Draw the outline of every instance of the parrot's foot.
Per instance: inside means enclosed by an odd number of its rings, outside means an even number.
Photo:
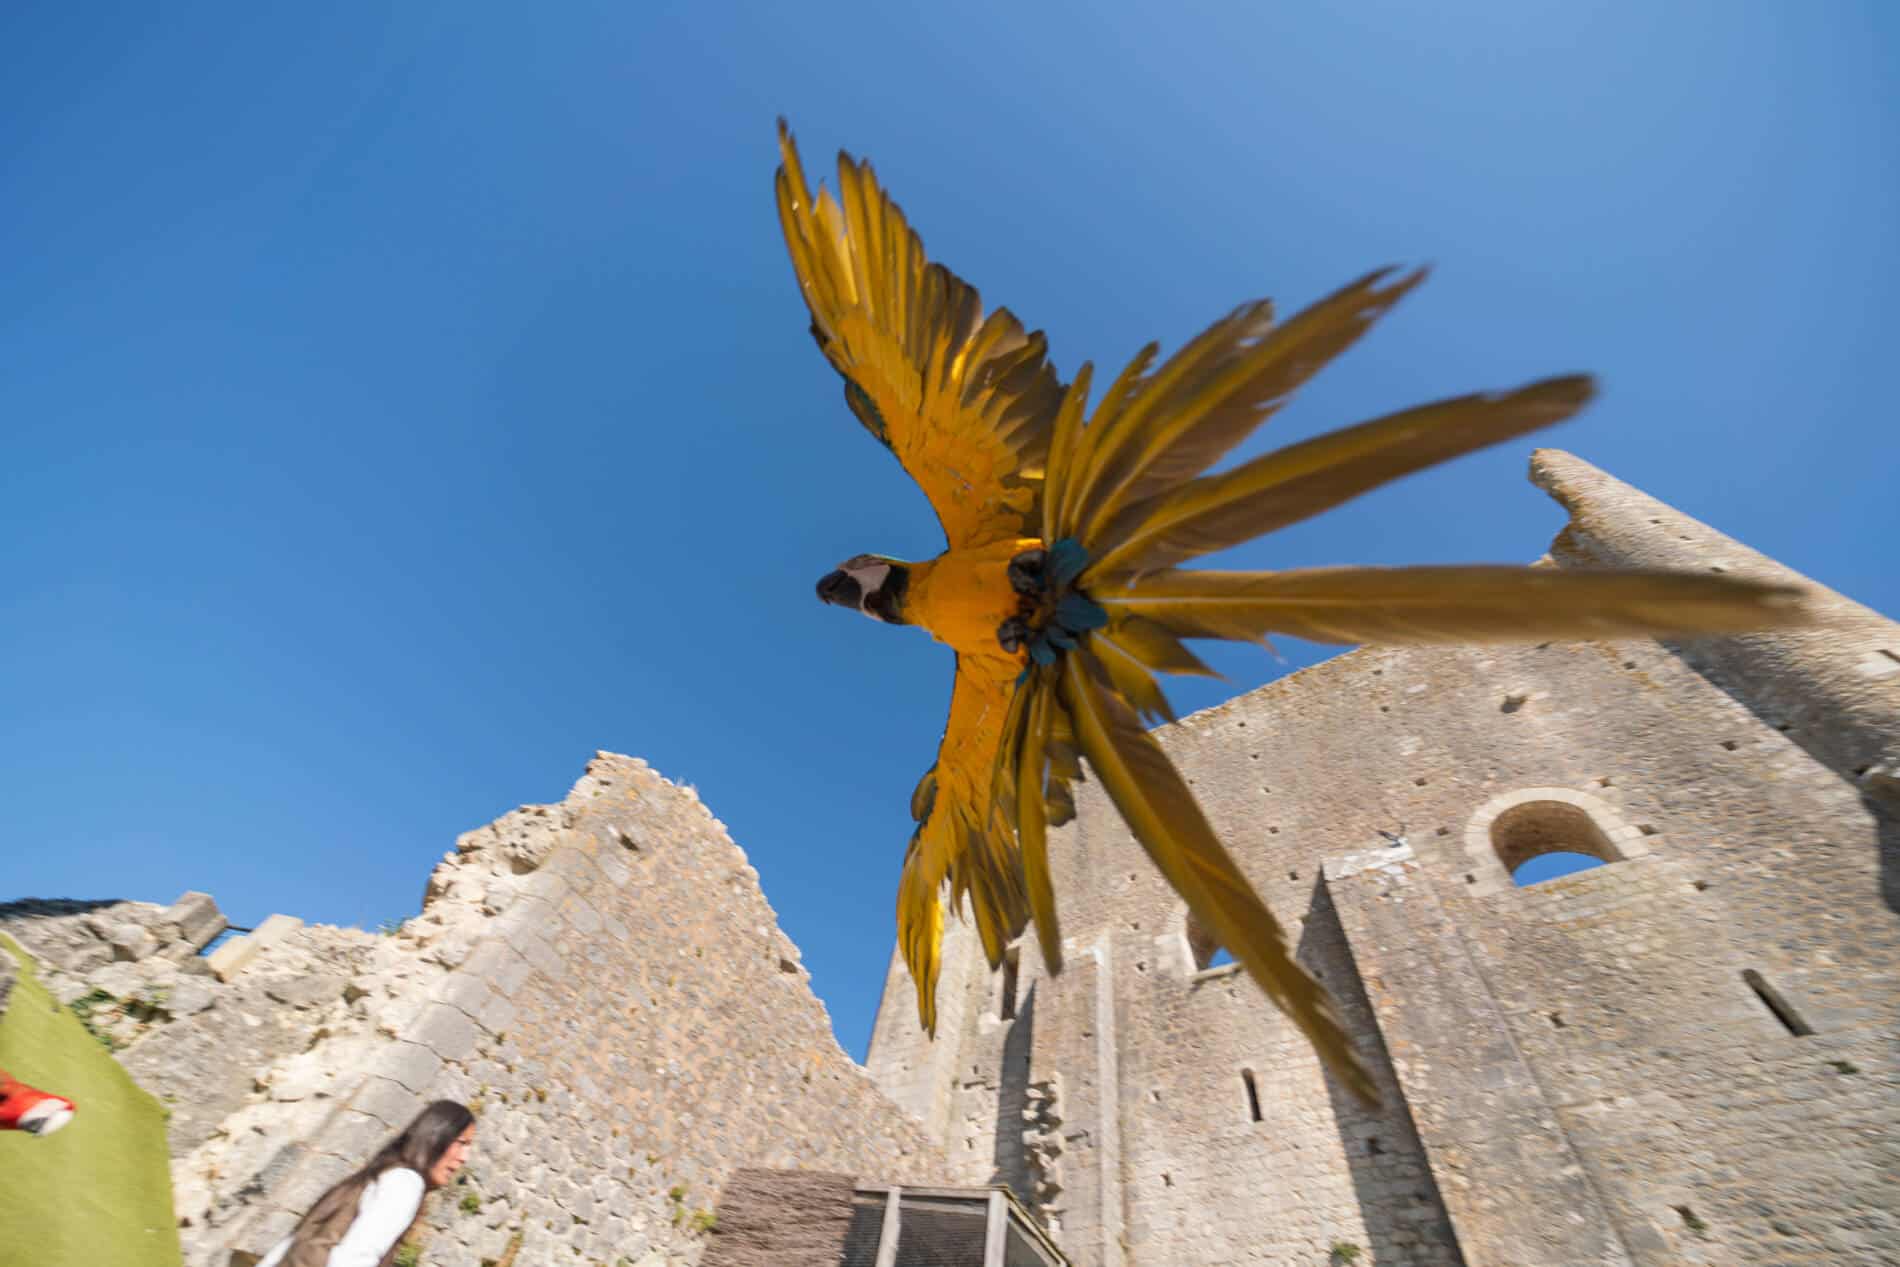
[[[1007,569],[1011,587],[1023,598],[1017,613],[997,626],[999,645],[1012,654],[1026,648],[1031,660],[1040,665],[1053,665],[1059,651],[1073,648],[1086,633],[1107,623],[1107,613],[1080,589],[1072,585],[1088,563],[1088,554],[1073,538],[1064,538],[1046,550],[1038,548],[1025,551],[1011,559]]]
[[[1045,565],[1048,552],[1039,548],[1026,551],[1014,557],[1008,564],[1008,577],[1013,590],[1018,594],[1030,597],[1040,597],[1045,583]]]

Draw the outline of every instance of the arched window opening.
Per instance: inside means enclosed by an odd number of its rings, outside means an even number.
[[[1500,862],[1520,887],[1619,860],[1621,855],[1606,833],[1587,810],[1576,804],[1553,800],[1531,800],[1512,805],[1497,816],[1490,826],[1491,843]]]
[[[1260,1101],[1254,1074],[1250,1069],[1242,1069],[1242,1077],[1246,1092],[1250,1114],[1250,1120],[1257,1123],[1263,1120]]]

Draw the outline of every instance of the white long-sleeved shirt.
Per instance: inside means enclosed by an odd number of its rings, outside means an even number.
[[[326,1261],[326,1267],[375,1267],[413,1221],[424,1195],[425,1187],[422,1175],[411,1169],[396,1167],[383,1172],[366,1187],[359,1201],[357,1215],[342,1239],[331,1251]],[[287,1236],[272,1249],[257,1267],[277,1267],[290,1247],[291,1238]]]

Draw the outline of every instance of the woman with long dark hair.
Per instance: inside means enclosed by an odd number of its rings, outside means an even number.
[[[425,1193],[448,1183],[464,1161],[474,1134],[474,1117],[468,1108],[454,1101],[438,1100],[427,1106],[400,1134],[385,1145],[365,1166],[327,1191],[257,1267],[390,1267],[399,1244],[418,1219]]]

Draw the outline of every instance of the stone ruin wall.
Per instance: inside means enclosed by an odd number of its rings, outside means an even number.
[[[1048,979],[1031,936],[1022,941],[1015,1020],[1001,1019],[1002,974],[989,972],[969,930],[952,923],[940,1042],[915,1040],[910,979],[895,957],[867,1068],[943,1142],[958,1181],[1040,1185],[1038,1206],[1078,1264],[1324,1263],[1335,1244],[1358,1247],[1358,1263],[1588,1264],[1875,1263],[1900,1259],[1900,829],[1882,767],[1900,725],[1900,626],[1826,593],[1830,632],[1671,648],[1652,642],[1454,650],[1360,650],[1157,732],[1257,888],[1333,993],[1389,1100],[1384,1113],[1366,1113],[1325,1079],[1306,1044],[1232,967],[1195,972],[1184,911],[1092,784],[1053,846],[1068,966]],[[1565,564],[1646,563],[1789,575],[1755,554],[1563,454],[1540,453],[1534,473],[1574,514],[1554,551]],[[1521,890],[1510,882],[1504,852],[1558,842],[1618,859],[1611,865]],[[1751,971],[1813,1034],[1793,1034],[1742,973]],[[1252,1072],[1263,1120],[1254,1121],[1242,1071]]]
[[[526,808],[463,838],[431,879],[423,912],[391,937],[273,920],[209,960],[191,953],[210,926],[202,904],[14,903],[0,917],[62,1000],[82,1003],[137,1079],[170,1105],[175,1184],[188,1262],[224,1264],[228,1247],[262,1250],[309,1199],[438,1094],[480,1105],[483,1134],[466,1185],[433,1200],[424,1263],[691,1263],[709,1238],[694,1226],[736,1166],[796,1166],[903,1182],[1009,1183],[1081,1263],[1314,1263],[1351,1244],[1363,1263],[1854,1263],[1900,1258],[1892,1174],[1899,1173],[1900,905],[1900,630],[1866,609],[1829,597],[1837,623],[1824,635],[1466,651],[1357,651],[1167,728],[1161,736],[1307,962],[1332,987],[1389,1104],[1374,1115],[1336,1094],[1305,1045],[1231,968],[1195,972],[1183,911],[1092,785],[1054,843],[1068,967],[1049,979],[1030,937],[1021,947],[1013,1018],[965,926],[949,926],[938,1043],[920,1041],[909,980],[894,956],[868,1064],[887,1101],[842,1053],[742,855],[694,798],[631,759],[601,756],[562,805]],[[1552,552],[1562,564],[1651,563],[1773,573],[1775,565],[1562,454],[1540,453],[1533,473],[1573,514]],[[1497,837],[1588,826],[1617,864],[1521,891],[1510,885]],[[1741,974],[1752,970],[1811,1034],[1791,1034]]]
[[[141,903],[26,902],[0,907],[0,928],[29,950],[58,998],[79,1004],[139,1082],[170,1106],[174,1186],[187,1264],[224,1267],[233,1248],[261,1254],[322,1189],[360,1163],[432,1097],[460,1098],[479,1111],[478,1143],[461,1183],[431,1199],[421,1263],[644,1267],[697,1261],[725,1178],[738,1166],[812,1167],[900,1182],[941,1182],[941,1151],[844,1054],[745,857],[690,790],[672,785],[637,760],[600,754],[563,804],[526,807],[462,838],[431,876],[422,913],[389,937],[277,918],[207,958],[192,952],[210,932],[181,932],[178,911]]]

